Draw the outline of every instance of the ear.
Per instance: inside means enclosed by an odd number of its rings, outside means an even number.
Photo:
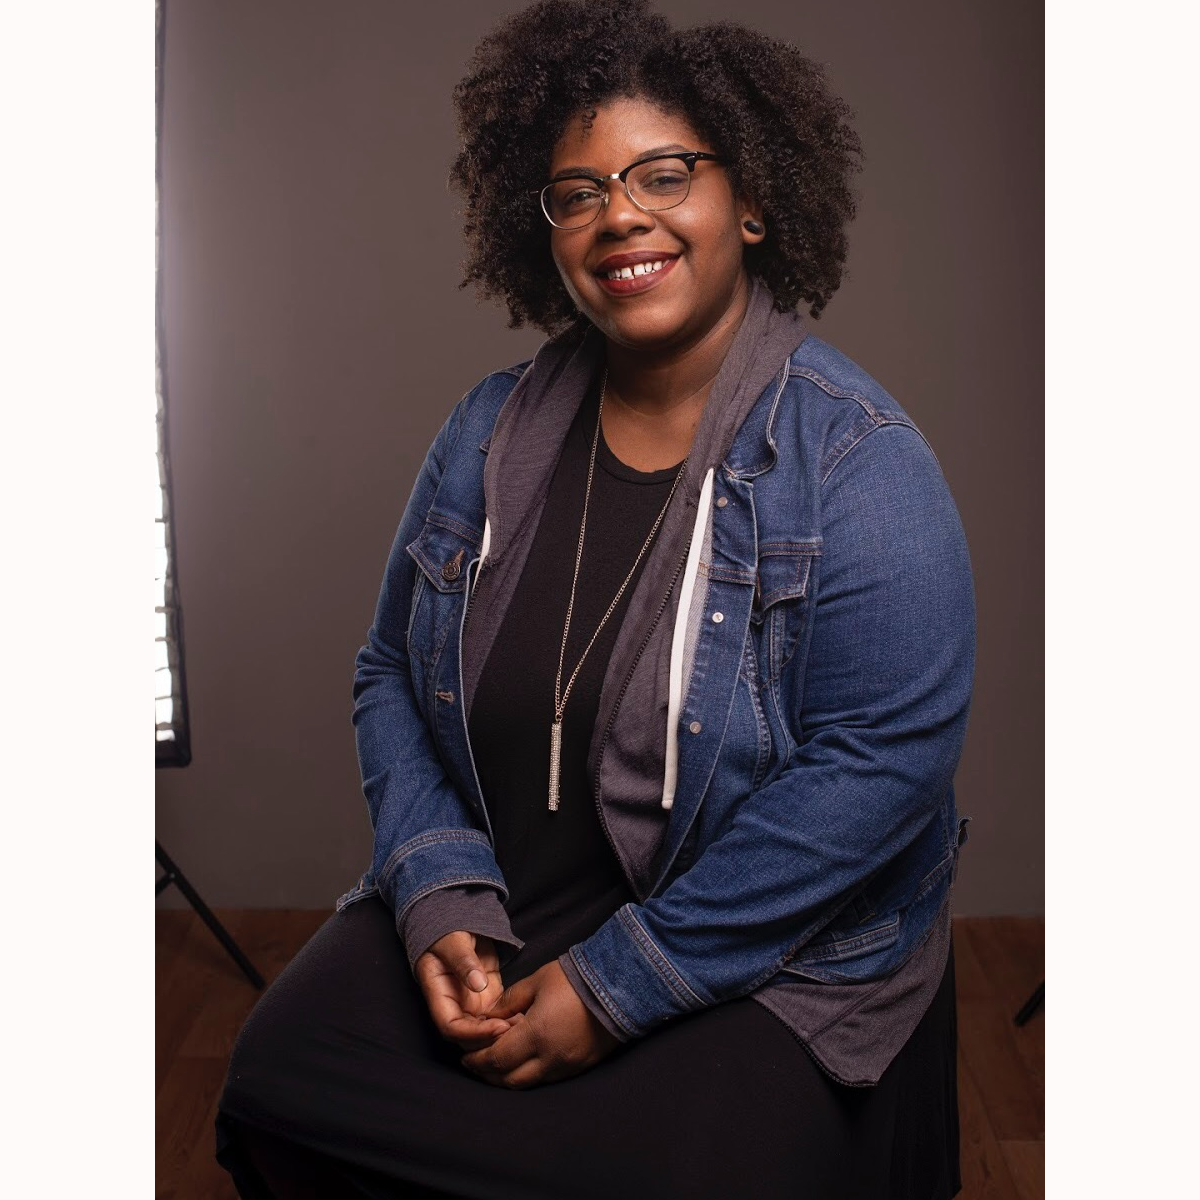
[[[744,197],[738,197],[735,206],[738,217],[739,229],[744,245],[756,245],[765,239],[766,231],[762,205],[758,202]],[[762,232],[755,232],[746,226],[747,221],[756,222]]]

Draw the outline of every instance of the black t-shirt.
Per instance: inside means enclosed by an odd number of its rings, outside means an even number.
[[[567,436],[527,562],[478,683],[468,724],[471,746],[494,835],[496,859],[511,892],[506,907],[514,932],[538,958],[547,961],[589,936],[622,904],[635,900],[602,826],[586,761],[608,660],[649,548],[577,673],[564,708],[559,810],[548,809],[550,731],[554,716],[555,681],[578,543],[599,394],[594,386],[585,398]],[[608,448],[601,433],[588,508],[586,533],[562,672],[561,694],[665,503],[679,466],[645,473],[623,464]]]

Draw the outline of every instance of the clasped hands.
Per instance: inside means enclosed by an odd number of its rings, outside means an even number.
[[[557,961],[549,963],[505,989],[501,978],[498,953],[491,938],[456,930],[441,937],[416,960],[414,971],[438,1033],[464,1050],[462,1064],[488,1083],[518,1089],[568,1078],[592,1067],[621,1044],[584,1005]]]

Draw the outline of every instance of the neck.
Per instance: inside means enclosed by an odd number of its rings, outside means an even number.
[[[690,406],[701,409],[745,316],[749,294],[743,278],[732,300],[718,321],[697,340],[683,345],[650,350],[620,345],[609,340],[607,344],[607,403],[613,401],[632,417],[654,422],[678,416]]]

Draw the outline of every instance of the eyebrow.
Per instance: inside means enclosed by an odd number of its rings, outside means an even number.
[[[603,173],[593,166],[583,165],[572,165],[561,169],[552,176],[551,182],[563,178],[578,175],[593,177],[601,176]],[[677,142],[652,148],[644,152],[637,157],[632,165],[655,156],[676,151],[687,151],[688,148]]]

